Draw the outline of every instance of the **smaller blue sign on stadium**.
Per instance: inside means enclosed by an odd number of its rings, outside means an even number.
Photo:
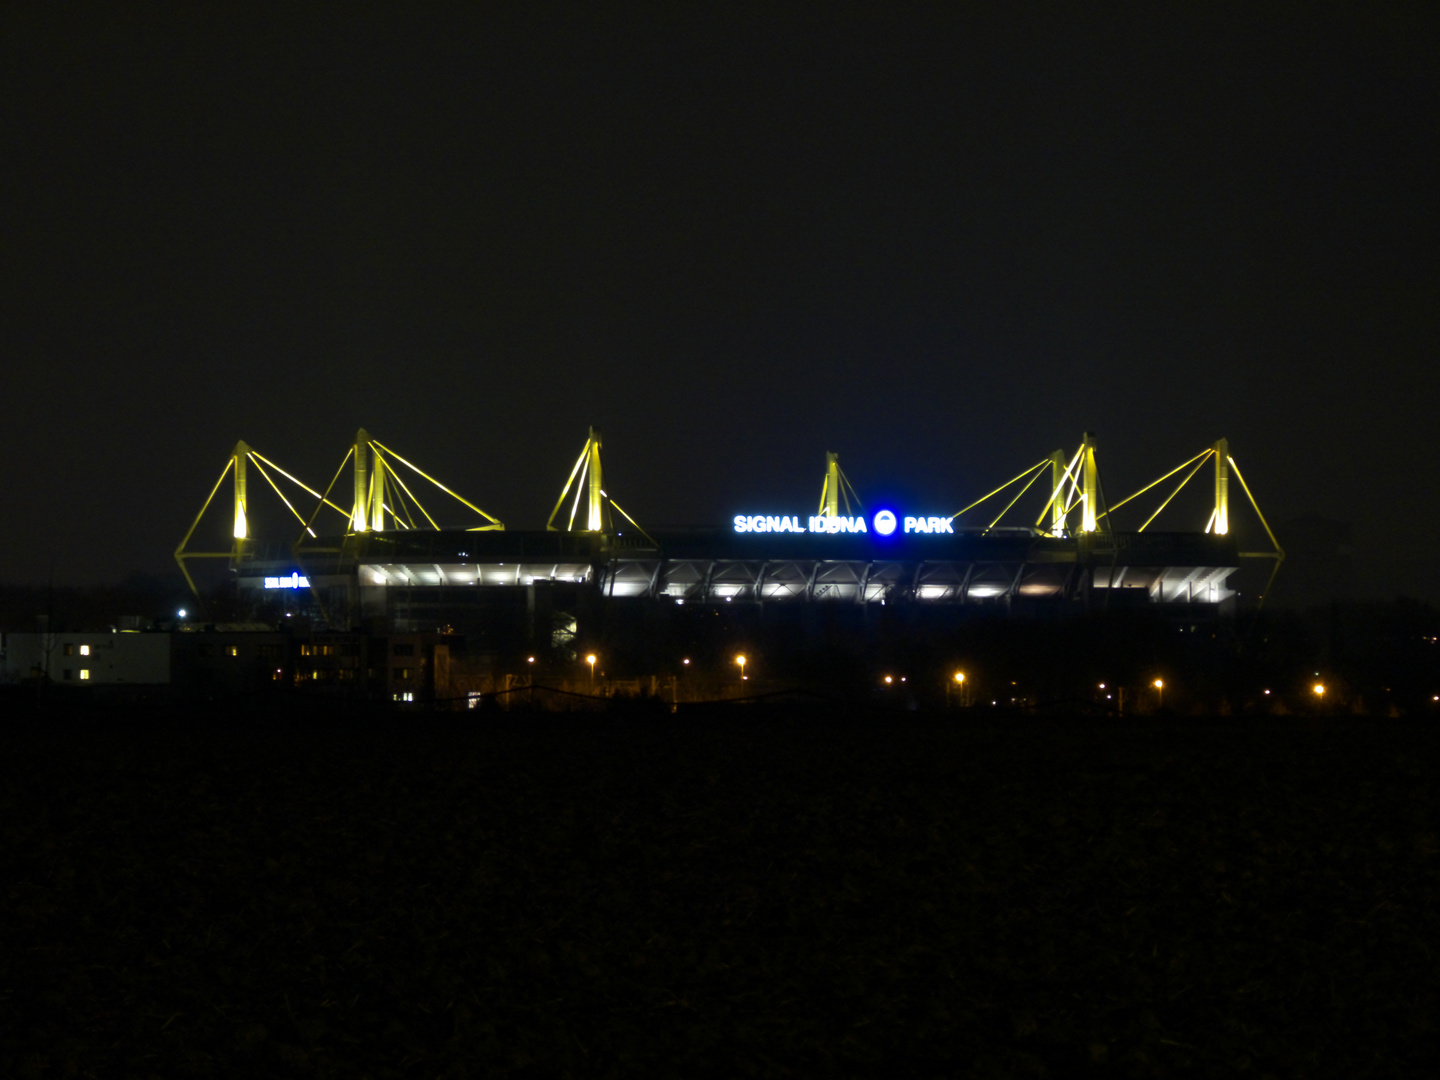
[[[289,576],[268,577],[264,578],[264,589],[296,589],[309,588],[310,584],[307,577],[292,572]]]

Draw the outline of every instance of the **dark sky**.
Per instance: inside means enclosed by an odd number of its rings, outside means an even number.
[[[323,486],[360,425],[514,527],[541,527],[591,423],[604,428],[607,489],[645,525],[716,523],[735,511],[810,512],[827,450],[838,450],[859,493],[946,513],[1093,429],[1112,502],[1225,435],[1272,524],[1314,513],[1354,523],[1362,594],[1440,596],[1440,506],[1434,474],[1440,328],[1440,36],[1422,5],[871,6],[867,16],[737,5],[588,8],[527,5],[260,7],[7,5],[0,26],[1,283],[0,581],[94,582],[163,569],[237,439]],[[291,538],[281,507],[251,496],[260,529]]]

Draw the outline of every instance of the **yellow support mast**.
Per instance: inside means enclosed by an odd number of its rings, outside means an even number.
[[[588,498],[587,531],[601,531],[604,525],[604,496],[602,483],[601,448],[601,438],[600,431],[592,427],[589,432],[588,444],[589,460],[587,464],[588,482]]]
[[[563,531],[576,531],[575,524],[583,494],[586,499],[586,512],[582,531],[602,533],[613,532],[613,524],[607,511],[607,497],[604,491],[600,453],[601,447],[601,431],[593,426],[589,428],[587,440],[547,522],[547,531],[558,531],[555,521],[577,479],[581,477],[582,483],[576,490],[567,525]]]
[[[1215,507],[1212,522],[1213,532],[1217,535],[1228,535],[1228,480],[1229,464],[1228,439],[1222,437],[1213,446],[1215,461]]]
[[[384,458],[378,453],[373,455],[374,459],[369,483],[370,501],[370,514],[371,530],[378,532],[385,531],[386,489],[386,469]]]
[[[368,471],[369,439],[368,433],[363,428],[358,430],[353,446],[354,468],[354,500],[351,515],[351,531],[355,533],[363,533],[369,530],[368,510],[369,500],[369,480]]]
[[[598,428],[590,427],[585,445],[566,482],[547,522],[547,531],[581,531],[595,533],[607,538],[618,535],[611,512],[612,507],[642,536],[654,546],[660,546],[604,489],[600,452],[601,448],[601,433]],[[573,486],[576,489],[568,520],[563,530],[555,524]],[[582,496],[587,500],[583,529],[576,530],[576,523]]]
[[[240,440],[237,444],[232,456],[234,467],[234,520],[233,537],[238,542],[248,539],[247,499],[246,482],[246,462],[250,449],[244,442]]]
[[[826,452],[826,471],[819,503],[818,513],[828,517],[839,517],[840,472],[837,452]]]
[[[1050,457],[1051,469],[1052,491],[1057,494],[1052,496],[1050,503],[1051,513],[1051,536],[1058,538],[1064,535],[1066,516],[1063,499],[1056,497],[1063,487],[1067,471],[1067,465],[1063,449],[1056,449]]]
[[[1085,432],[1083,436],[1083,496],[1081,533],[1092,533],[1096,531],[1099,493],[1098,468],[1095,452],[1095,438],[1092,432]]]
[[[188,570],[185,560],[195,558],[237,558],[241,553],[243,544],[248,538],[248,520],[246,506],[246,474],[245,465],[250,449],[243,440],[237,442],[221,474],[174,553],[177,564],[193,594],[199,597],[199,590]],[[230,550],[217,552],[186,552],[186,546],[227,476],[233,472],[233,518],[232,535],[234,543]]]
[[[863,512],[863,505],[839,466],[839,453],[833,452],[826,452],[826,470],[819,502],[818,512],[821,516],[832,517],[844,516],[852,516],[854,512],[851,502]]]

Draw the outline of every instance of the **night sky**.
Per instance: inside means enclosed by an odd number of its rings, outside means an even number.
[[[590,9],[530,5],[261,7],[8,5],[0,19],[0,371],[1,581],[91,583],[174,567],[169,557],[239,438],[316,486],[327,482],[360,426],[515,528],[541,528],[591,424],[604,428],[607,490],[644,525],[717,524],[735,512],[813,513],[826,450],[837,450],[860,496],[946,514],[1092,429],[1112,502],[1225,436],[1272,525],[1313,513],[1354,525],[1360,595],[1440,597],[1440,507],[1434,475],[1440,317],[1440,34],[1422,5],[941,5],[845,15],[728,4]],[[260,532],[291,539],[297,530],[252,479],[252,516]],[[1193,506],[1173,527],[1203,528],[1205,511]]]

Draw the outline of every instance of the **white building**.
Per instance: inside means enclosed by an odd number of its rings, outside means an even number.
[[[47,676],[52,682],[76,685],[159,685],[171,682],[171,635],[166,633],[106,632],[0,633],[0,683],[15,683],[30,677]]]

